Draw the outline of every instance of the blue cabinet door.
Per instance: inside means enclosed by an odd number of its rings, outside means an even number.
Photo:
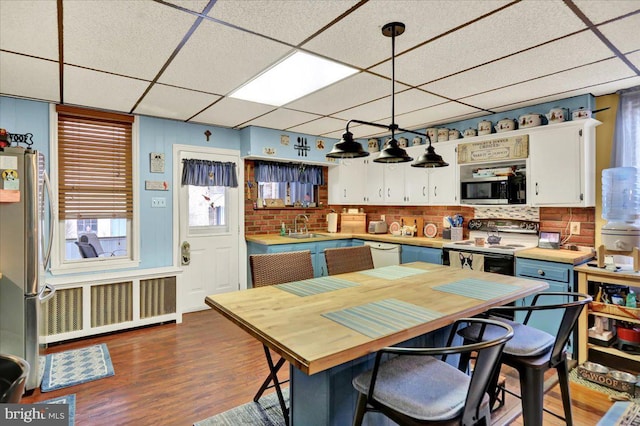
[[[434,248],[423,247],[407,245],[402,245],[401,256],[401,263],[407,263],[419,261],[437,264],[442,264],[442,250]]]
[[[546,282],[550,287],[543,292],[562,292],[573,291],[574,277],[573,265],[527,259],[516,258],[516,276],[526,278],[534,279]],[[553,311],[534,312],[529,320],[528,325],[535,327],[556,337],[562,316],[562,310]],[[544,298],[538,303],[551,304],[559,304],[569,302],[566,297],[557,296]],[[573,342],[577,335],[575,330],[567,345],[567,352],[573,355],[573,348],[578,346]],[[531,304],[534,296],[533,295],[521,300],[516,303],[520,306],[527,306]],[[522,322],[526,313],[518,312],[516,316],[516,321]]]

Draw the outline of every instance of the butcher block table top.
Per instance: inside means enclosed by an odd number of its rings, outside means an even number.
[[[492,307],[502,305],[548,288],[545,282],[495,274],[454,269],[444,266],[421,262],[415,262],[370,270],[311,279],[285,285],[261,287],[236,292],[206,296],[206,303],[283,357],[303,372],[310,375],[358,358],[387,346],[394,345],[441,328],[460,318],[474,316]]]
[[[516,257],[530,259],[563,263],[574,265],[578,265],[594,258],[594,251],[577,251],[560,249],[532,248],[530,249],[521,250],[516,252]]]

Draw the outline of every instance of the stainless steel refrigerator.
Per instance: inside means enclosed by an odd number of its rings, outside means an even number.
[[[26,360],[30,366],[30,372],[26,386],[26,390],[31,390],[38,386],[40,376],[39,355],[43,347],[41,337],[44,333],[42,319],[40,315],[42,303],[54,295],[56,289],[44,282],[46,265],[48,264],[51,247],[52,216],[50,212],[50,189],[44,167],[44,157],[36,151],[20,147],[5,147],[0,150],[0,232],[0,353],[16,355]]]

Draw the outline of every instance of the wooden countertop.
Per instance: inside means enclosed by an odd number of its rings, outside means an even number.
[[[265,234],[247,235],[245,238],[246,241],[264,245],[293,244],[297,243],[314,242],[355,238],[364,240],[417,246],[433,248],[441,248],[444,243],[450,241],[439,238],[413,237],[401,237],[388,234],[367,234],[335,233],[316,232],[310,231],[315,237],[300,239],[280,236],[276,234]]]
[[[505,304],[548,288],[546,282],[495,274],[454,269],[444,266],[420,262],[399,265],[395,268],[411,268],[425,270],[404,278],[388,279],[372,276],[363,271],[332,276],[357,285],[301,298],[275,286],[260,287],[236,292],[206,296],[206,303],[307,374],[313,374],[342,364],[378,350],[436,330],[450,324],[457,319],[477,315],[491,307]],[[441,315],[434,319],[375,338],[370,337],[322,316],[324,314],[387,299],[393,299],[414,305],[419,309],[428,309]],[[436,286],[459,281],[465,279],[474,279],[513,287],[514,291],[501,293],[488,301],[432,289]]]
[[[577,251],[560,249],[533,248],[517,251],[515,255],[519,258],[526,258],[530,259],[578,265],[594,258],[594,252]]]

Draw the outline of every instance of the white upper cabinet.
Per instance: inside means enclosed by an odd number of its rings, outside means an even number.
[[[363,204],[365,191],[365,158],[354,158],[352,159],[341,159],[339,165],[329,167],[328,176],[329,183],[328,198],[330,204]]]
[[[593,119],[564,122],[530,132],[528,181],[527,186],[527,196],[529,205],[538,206],[590,207],[595,205],[595,127],[601,123]]]
[[[432,168],[428,169],[429,179],[429,205],[459,205],[459,199],[458,195],[460,187],[457,162],[457,145],[459,141],[453,142],[445,142],[432,144],[437,154],[442,156],[443,160],[450,164],[449,166],[440,168]]]
[[[364,180],[364,204],[379,205],[383,204],[385,200],[384,191],[384,170],[385,164],[377,163],[373,161],[379,154],[376,153],[366,158],[365,163],[365,168],[360,178]]]

